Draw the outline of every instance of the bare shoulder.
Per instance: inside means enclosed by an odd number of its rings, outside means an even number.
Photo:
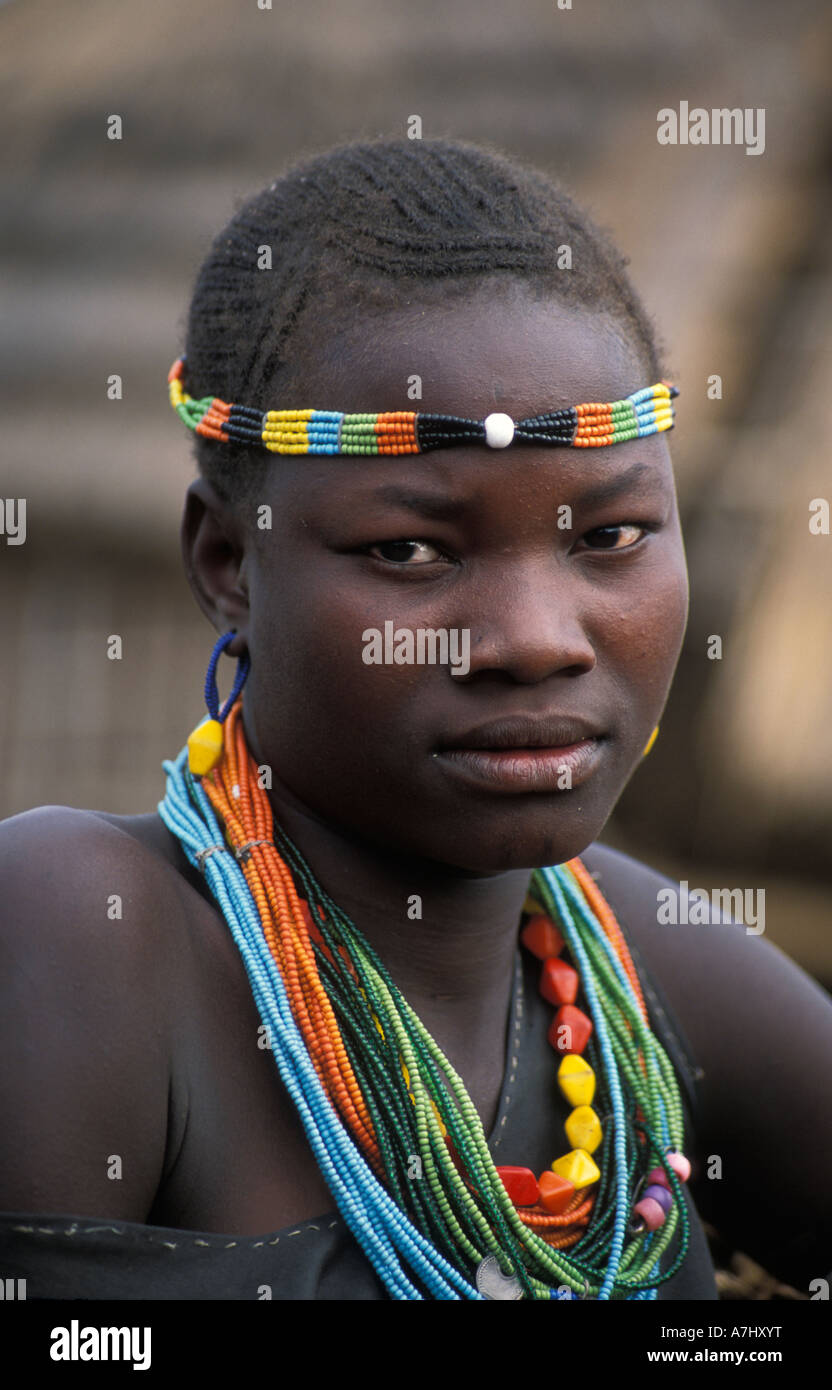
[[[112,968],[122,961],[128,968],[169,949],[177,936],[170,931],[169,913],[177,911],[177,877],[155,853],[99,813],[65,806],[43,806],[0,821],[0,879],[3,887],[0,910],[5,943],[29,954],[43,953],[44,958],[65,953],[79,978],[95,979],[85,971],[102,952]]]
[[[174,957],[182,934],[170,928],[181,908],[165,865],[138,843],[93,812],[47,805],[0,822],[0,1034],[4,1061],[0,1079],[4,1139],[0,1143],[0,1209],[106,1215],[142,1220],[152,1201],[165,1163],[170,1077],[170,998],[177,972]]]
[[[728,888],[704,883],[680,891],[679,884],[611,848],[595,843],[582,858],[662,988],[702,1069],[703,1151],[710,1159],[711,1176],[701,1175],[696,1196],[702,1212],[726,1235],[778,1277],[802,1287],[815,1277],[826,1277],[832,1262],[832,1205],[826,1171],[832,1138],[832,997],[765,936],[764,901],[757,896],[744,921],[729,920],[719,906],[728,903]],[[789,1203],[789,1220],[771,1221],[772,1192],[801,1192],[800,1202]],[[696,886],[709,895],[710,909],[696,912],[690,895]]]
[[[661,985],[706,1075],[723,1075],[735,1053],[745,1066],[749,1050],[745,1040],[773,1040],[772,1010],[781,1010],[780,1018],[803,1049],[815,1049],[831,1039],[832,1001],[826,991],[765,937],[764,900],[748,916],[748,923],[728,918],[718,905],[729,902],[728,889],[709,884],[700,885],[710,896],[710,910],[694,910],[694,884],[687,888],[624,854],[596,842],[582,858]]]
[[[678,883],[644,863],[596,841],[582,857],[608,902],[664,991],[701,1067],[709,1074],[712,1070],[714,1033],[723,990],[732,995],[739,975],[751,968],[780,972],[788,960],[756,936],[747,935],[741,925],[724,923],[717,927],[686,920]]]

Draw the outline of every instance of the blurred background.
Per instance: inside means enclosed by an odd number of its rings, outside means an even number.
[[[424,135],[487,141],[556,175],[613,235],[666,345],[670,375],[682,388],[672,442],[691,572],[692,610],[685,648],[658,742],[621,801],[603,838],[694,886],[766,888],[766,934],[829,988],[832,984],[832,635],[832,537],[809,533],[810,500],[832,497],[830,327],[832,320],[832,9],[822,0],[633,0],[558,8],[556,0],[329,0],[275,0],[271,11],[250,0],[143,0],[140,7],[103,0],[9,0],[0,7],[0,81],[7,138],[2,146],[3,415],[0,496],[27,498],[27,543],[0,546],[2,663],[0,816],[50,802],[121,812],[152,810],[163,791],[161,758],[174,755],[202,713],[201,687],[214,634],[195,606],[181,571],[177,536],[182,497],[194,470],[188,438],[167,405],[165,373],[182,344],[188,294],[200,259],[239,201],[278,175],[287,160],[353,137],[406,134],[409,115],[421,115]],[[657,110],[690,106],[765,108],[765,153],[747,156],[742,146],[659,146]],[[107,401],[106,378],[123,376],[123,401]],[[123,636],[123,660],[106,659],[108,634]],[[105,138],[109,115],[122,116],[123,140]],[[722,399],[708,399],[708,377],[722,377]],[[710,636],[722,637],[722,660],[707,658]]]

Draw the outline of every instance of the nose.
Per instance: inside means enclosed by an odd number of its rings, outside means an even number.
[[[466,605],[465,624],[470,630],[470,655],[468,673],[456,679],[469,682],[486,671],[502,673],[521,684],[535,684],[555,674],[576,675],[588,673],[596,664],[596,651],[587,629],[579,584],[565,575],[559,566],[554,573],[550,556],[548,563],[524,566],[516,565],[497,582],[484,586],[474,584],[470,605]]]

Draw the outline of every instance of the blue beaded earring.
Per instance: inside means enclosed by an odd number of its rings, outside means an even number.
[[[250,659],[247,653],[238,658],[237,670],[232,692],[220,711],[216,672],[219,657],[237,634],[233,628],[218,639],[212,652],[205,679],[205,699],[209,716],[192,732],[187,741],[189,769],[194,776],[202,776],[211,771],[221,759],[224,746],[223,724],[230,710],[240,693],[250,670]]]

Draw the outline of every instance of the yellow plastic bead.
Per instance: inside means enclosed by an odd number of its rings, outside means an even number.
[[[219,762],[222,756],[224,744],[224,734],[222,725],[216,720],[210,719],[194,729],[187,741],[189,768],[193,775],[201,776],[211,771]]]
[[[591,1104],[595,1094],[596,1078],[593,1069],[580,1054],[568,1054],[562,1059],[558,1069],[557,1078],[560,1089],[565,1098],[574,1106],[587,1106]]]
[[[643,752],[642,756],[645,757],[649,754],[655,743],[659,733],[659,726],[657,725],[652,732]]]
[[[400,1064],[403,1076],[404,1077],[408,1093],[412,1103],[415,1107],[416,1103],[415,1098],[410,1087],[410,1076],[408,1068],[400,1057]],[[377,1018],[376,1017],[376,1023],[379,1028],[381,1032],[381,1028]]]
[[[383,1028],[378,1017],[375,1013],[371,1013],[371,1016],[383,1040],[385,1036]]]
[[[432,1099],[430,1103],[433,1109],[436,1118],[439,1124],[440,1131],[443,1138],[447,1137],[447,1129],[441,1117],[441,1115],[435,1102]]]
[[[602,1139],[602,1130],[599,1118],[592,1108],[587,1105],[581,1105],[574,1109],[565,1122],[566,1137],[576,1150],[582,1150],[590,1154],[597,1149]]]
[[[600,1171],[590,1155],[579,1147],[569,1153],[554,1161],[551,1166],[553,1172],[573,1183],[577,1191],[589,1186],[600,1179]]]

